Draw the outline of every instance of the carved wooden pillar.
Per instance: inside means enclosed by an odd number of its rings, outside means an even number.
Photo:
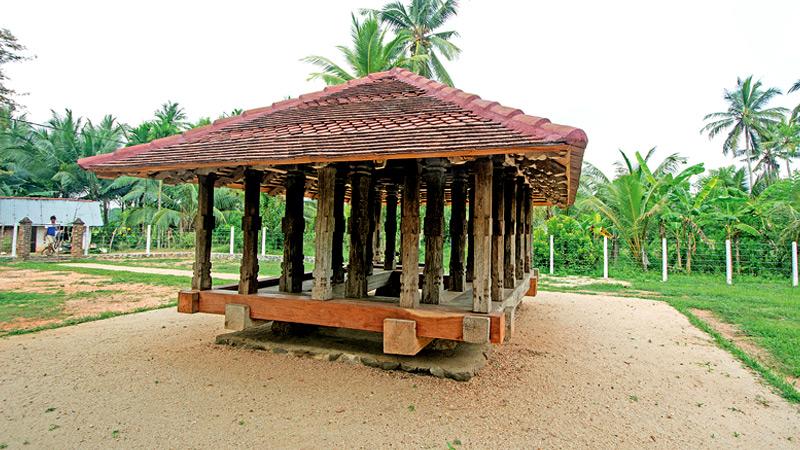
[[[377,183],[374,175],[369,177],[369,184],[367,202],[368,232],[366,238],[365,250],[366,266],[366,275],[368,276],[373,274],[373,266],[375,238],[375,230],[376,226],[375,219],[375,198],[379,197],[376,192],[377,188]]]
[[[475,162],[474,169],[475,186],[474,213],[474,245],[473,308],[473,312],[488,313],[491,307],[491,261],[492,207],[492,161],[488,159],[482,159]]]
[[[472,282],[474,273],[474,230],[475,196],[475,191],[474,176],[470,178],[468,214],[467,233],[467,253],[465,278],[467,282]]]
[[[525,251],[522,238],[524,233],[518,232],[515,236],[515,279],[522,279],[524,266],[524,253]],[[521,205],[524,200],[524,190],[525,186],[523,177],[517,177],[516,182],[517,186],[516,195],[516,202]],[[522,216],[522,208],[517,208],[515,216],[515,220],[517,224],[523,223]]]
[[[242,218],[243,244],[243,251],[240,269],[239,294],[253,294],[258,292],[258,274],[259,270],[258,257],[258,235],[261,228],[260,203],[260,191],[263,173],[255,170],[245,170],[244,175],[244,214]]]
[[[343,254],[343,248],[345,229],[344,205],[346,188],[347,170],[344,166],[336,168],[336,176],[333,197],[333,214],[335,223],[334,225],[332,251],[332,268],[333,272],[332,279],[332,284],[339,284],[344,282],[345,278],[345,272],[343,264],[344,259]]]
[[[381,196],[381,188],[380,184],[376,184],[374,190],[373,207],[372,211],[373,215],[371,224],[373,228],[372,235],[372,263],[370,266],[371,270],[370,273],[372,273],[372,269],[375,264],[383,262],[384,257],[383,256],[381,224],[381,219],[383,203]]]
[[[367,273],[368,269],[367,252],[367,247],[369,239],[369,209],[368,202],[369,198],[371,166],[363,163],[354,166],[351,176],[351,213],[348,227],[350,234],[350,253],[348,274],[345,286],[345,296],[352,298],[364,298],[367,294]]]
[[[425,266],[423,272],[422,296],[421,302],[427,304],[438,304],[443,290],[443,277],[444,273],[443,260],[444,228],[444,205],[445,171],[444,160],[438,159],[430,159],[425,162],[423,173],[423,177],[426,184],[426,211],[424,224],[425,244]]]
[[[332,254],[334,239],[335,220],[334,215],[334,196],[336,176],[336,169],[331,165],[318,169],[318,184],[317,211],[315,231],[315,264],[313,273],[314,283],[312,290],[312,298],[319,300],[326,300],[332,298],[332,286],[331,279],[333,275]]]
[[[215,220],[213,212],[214,202],[214,186],[216,178],[215,174],[197,175],[198,185],[197,215],[195,221],[195,255],[193,267],[192,289],[199,290],[207,290],[212,288],[211,269],[211,259],[212,233],[215,226]]]
[[[516,256],[515,252],[516,242],[516,234],[521,231],[520,226],[516,219],[517,217],[516,213],[517,209],[516,194],[517,187],[515,178],[516,168],[507,168],[504,177],[504,204],[505,208],[504,213],[505,228],[504,241],[504,254],[503,258],[504,266],[504,288],[514,288],[515,284],[515,268]]]
[[[450,256],[449,275],[450,282],[448,288],[449,290],[457,292],[464,292],[466,283],[465,276],[465,266],[464,262],[467,231],[466,205],[467,197],[467,174],[463,167],[454,168],[453,180],[451,187],[451,207],[450,230],[451,252]]]
[[[284,250],[281,276],[279,282],[279,290],[283,292],[298,293],[302,291],[302,283],[304,274],[303,237],[305,225],[303,210],[303,201],[305,185],[305,175],[302,171],[295,169],[289,171],[286,176],[285,183],[286,198],[285,215],[282,222],[282,227],[284,235]]]
[[[491,293],[492,301],[503,302],[504,276],[503,257],[504,235],[504,191],[503,168],[497,164],[494,168],[492,187],[492,237],[491,260]]]
[[[523,208],[525,220],[525,245],[523,246],[525,250],[524,263],[524,273],[530,273],[532,268],[532,225],[533,215],[531,194],[531,190],[530,186],[526,186],[525,191]]]
[[[405,172],[402,196],[401,246],[402,264],[400,302],[400,307],[413,308],[418,306],[420,301],[419,286],[419,189],[420,182],[418,162],[414,160],[409,162]]]
[[[396,266],[395,263],[396,243],[397,225],[397,188],[393,184],[387,185],[386,200],[385,236],[384,270],[394,270]]]

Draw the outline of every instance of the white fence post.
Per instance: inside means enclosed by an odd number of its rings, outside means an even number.
[[[229,255],[230,254],[231,256],[234,255],[234,245],[235,231],[235,227],[231,225],[230,232]]]
[[[152,230],[151,224],[148,224],[146,230],[146,256],[150,256],[151,254],[151,228]]]
[[[261,231],[261,255],[262,257],[266,255],[266,229],[264,226]]]
[[[731,246],[731,241],[727,238],[725,242],[726,252],[726,281],[728,285],[732,285],[732,269]]]
[[[17,248],[18,228],[18,224],[15,223],[13,226],[12,242],[11,255],[12,259],[17,257]]]
[[[797,241],[793,241],[791,246],[792,248],[792,273],[793,278],[792,285],[797,288],[798,284],[798,248]]]
[[[607,236],[603,236],[603,255],[604,259],[603,270],[603,277],[604,279],[608,279],[608,241]]]
[[[551,234],[549,237],[550,251],[550,255],[549,253],[550,258],[549,263],[549,271],[550,275],[554,275],[554,236]]]
[[[89,248],[91,241],[91,233],[90,228],[88,225],[85,227],[84,236],[84,254],[86,257],[89,253]]]
[[[662,282],[666,282],[668,279],[668,271],[667,250],[667,242],[666,238],[662,238]]]

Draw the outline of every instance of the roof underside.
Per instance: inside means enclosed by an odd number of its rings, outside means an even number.
[[[246,112],[239,116],[218,120],[214,124],[150,143],[121,149],[113,153],[79,160],[80,166],[106,177],[125,175],[157,177],[172,182],[192,181],[197,174],[215,172],[221,176],[222,184],[237,184],[245,167],[261,168],[278,176],[267,177],[265,191],[280,191],[281,174],[287,166],[309,165],[309,169],[322,163],[372,161],[386,168],[386,161],[402,159],[449,158],[452,163],[462,163],[478,156],[498,155],[506,165],[517,166],[534,189],[539,182],[530,171],[539,173],[539,178],[561,174],[560,192],[552,192],[539,202],[543,204],[570,204],[574,200],[586,138],[582,130],[550,123],[547,119],[525,115],[521,112],[424,78],[404,70],[394,69],[266,107]]]

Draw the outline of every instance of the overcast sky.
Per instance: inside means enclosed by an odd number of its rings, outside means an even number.
[[[462,35],[456,42],[463,50],[461,57],[447,65],[456,87],[557,122],[583,128],[590,138],[586,158],[610,174],[619,147],[630,152],[658,146],[658,157],[677,151],[712,169],[734,161],[721,155],[721,140],[710,141],[699,134],[704,114],[724,109],[723,89],[735,87],[736,77],[752,75],[784,91],[800,77],[800,59],[797,32],[800,1],[582,1],[462,1],[458,16],[447,25]],[[132,125],[149,118],[158,106],[168,100],[181,102],[192,120],[240,108],[253,108],[324,87],[320,81],[306,81],[312,67],[299,59],[310,54],[338,57],[334,45],[349,43],[350,14],[359,8],[381,6],[384,0],[263,2],[83,1],[16,1],[3,2],[0,26],[9,28],[37,59],[6,66],[12,88],[29,94],[19,99],[31,120],[46,121],[52,109],[70,108],[77,114],[96,120],[109,113]],[[787,107],[800,103],[800,92],[774,102]]]

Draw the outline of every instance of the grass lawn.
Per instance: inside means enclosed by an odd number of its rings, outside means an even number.
[[[595,283],[573,288],[554,285],[547,280],[558,281],[557,277],[543,277],[540,284],[543,290],[594,292],[612,293],[616,295],[649,298],[666,301],[689,318],[693,323],[711,334],[721,346],[725,347],[762,375],[785,394],[800,402],[800,394],[784,380],[800,378],[800,289],[792,288],[789,279],[773,280],[749,277],[736,277],[732,286],[726,285],[724,275],[671,275],[667,283],[661,282],[660,273],[634,274],[618,278],[631,282],[630,287],[614,284]],[[735,326],[769,354],[769,358],[758,361],[722,336],[706,323],[692,313],[692,309],[710,310],[719,319]]]
[[[192,260],[180,258],[160,258],[155,257],[151,258],[107,259],[109,260],[95,259],[77,260],[73,262],[81,262],[96,263],[114,265],[122,265],[138,267],[149,267],[173,269],[188,270],[192,270]],[[240,269],[240,261],[237,259],[214,259],[212,262],[212,271],[219,273],[234,273],[238,274]],[[278,261],[259,261],[259,276],[279,276],[281,269],[281,263]],[[306,270],[311,270],[311,265],[306,264]]]

